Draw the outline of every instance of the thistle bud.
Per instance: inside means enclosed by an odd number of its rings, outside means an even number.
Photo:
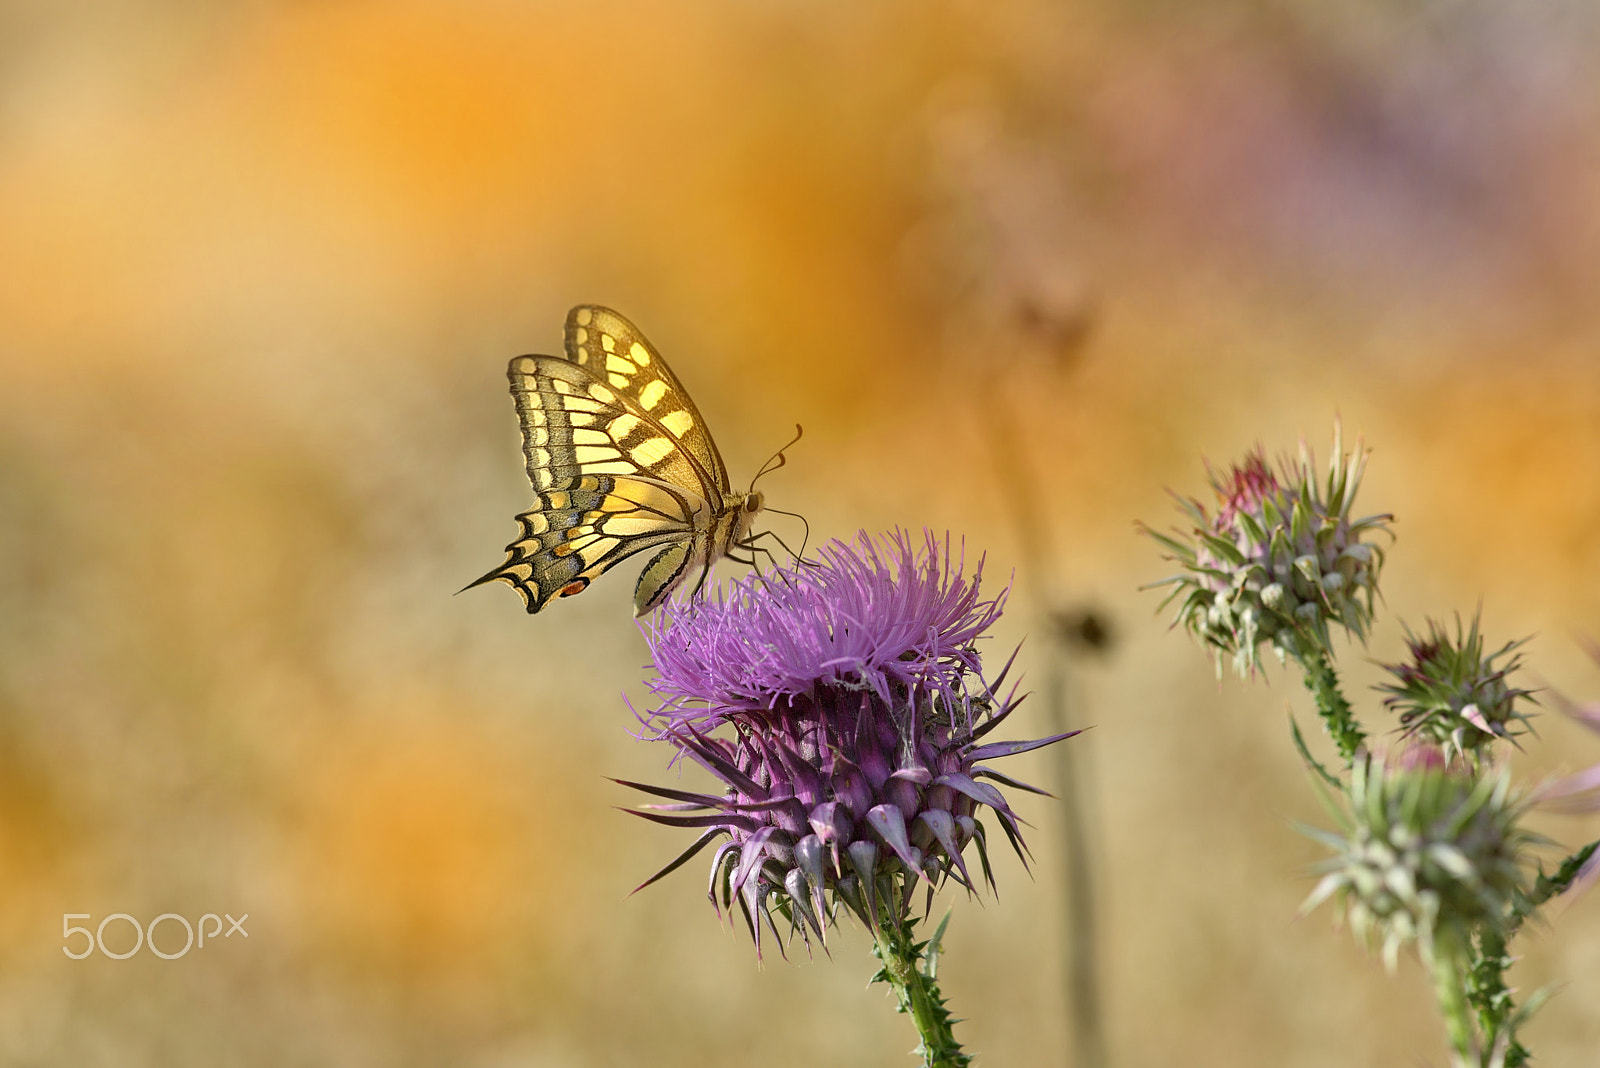
[[[1307,829],[1307,833],[1329,847],[1335,855],[1315,867],[1324,876],[1302,906],[1302,915],[1332,897],[1361,941],[1381,944],[1384,962],[1392,971],[1402,948],[1415,943],[1427,960],[1443,924],[1456,933],[1484,927],[1502,928],[1510,921],[1512,904],[1527,890],[1532,849],[1544,840],[1519,826],[1528,802],[1512,792],[1505,770],[1477,769],[1431,746],[1417,746],[1396,754],[1367,756],[1352,767],[1348,812],[1342,815],[1340,833]]]
[[[1396,680],[1377,687],[1387,695],[1383,704],[1398,713],[1402,732],[1407,738],[1443,747],[1447,755],[1479,757],[1485,747],[1497,739],[1511,739],[1524,732],[1530,716],[1521,710],[1519,702],[1532,701],[1531,692],[1510,685],[1507,678],[1521,665],[1520,655],[1513,655],[1527,639],[1509,643],[1486,657],[1477,614],[1465,632],[1458,615],[1453,637],[1442,624],[1429,619],[1425,638],[1406,630],[1409,658],[1401,663],[1382,665]]]
[[[1178,499],[1192,526],[1165,534],[1140,527],[1164,546],[1183,571],[1156,584],[1173,586],[1163,605],[1179,602],[1174,625],[1181,625],[1209,648],[1230,657],[1237,673],[1248,674],[1260,667],[1260,647],[1269,646],[1280,660],[1330,646],[1330,626],[1336,625],[1363,642],[1370,626],[1383,558],[1382,548],[1362,539],[1377,533],[1389,534],[1390,514],[1353,518],[1350,510],[1364,470],[1365,452],[1345,455],[1338,427],[1326,480],[1319,483],[1312,454],[1303,441],[1297,461],[1283,460],[1273,469],[1259,449],[1223,473],[1207,470],[1218,501],[1214,516],[1199,500]]]

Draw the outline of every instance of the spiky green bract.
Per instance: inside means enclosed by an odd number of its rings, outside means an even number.
[[[1447,755],[1480,759],[1489,743],[1525,733],[1530,716],[1519,707],[1519,702],[1532,702],[1531,691],[1511,686],[1507,677],[1522,664],[1516,652],[1527,639],[1509,643],[1486,656],[1477,613],[1466,628],[1457,615],[1453,635],[1443,623],[1428,619],[1426,636],[1419,637],[1406,627],[1409,658],[1402,663],[1381,665],[1396,679],[1377,688],[1388,695],[1383,704],[1398,713],[1403,734],[1408,738],[1440,746]]]
[[[1370,946],[1380,942],[1386,967],[1394,969],[1401,948],[1414,943],[1431,967],[1440,953],[1449,953],[1452,967],[1465,964],[1466,956],[1455,959],[1475,930],[1508,928],[1516,904],[1529,890],[1531,851],[1545,841],[1520,826],[1528,801],[1512,792],[1508,772],[1449,762],[1438,748],[1418,747],[1393,755],[1367,755],[1352,766],[1347,811],[1338,812],[1341,834],[1307,830],[1336,854],[1316,867],[1324,876],[1302,906],[1302,914],[1334,896],[1356,935]]]
[[[1177,498],[1192,527],[1163,534],[1142,526],[1184,570],[1155,584],[1173,586],[1162,607],[1177,601],[1176,620],[1209,649],[1230,658],[1235,671],[1244,676],[1259,668],[1261,647],[1270,647],[1281,661],[1331,647],[1330,627],[1337,625],[1363,642],[1371,623],[1384,551],[1364,538],[1389,531],[1390,514],[1351,518],[1351,507],[1366,464],[1362,447],[1346,456],[1338,426],[1326,479],[1319,480],[1311,451],[1302,439],[1297,460],[1283,459],[1274,471],[1259,448],[1223,474],[1207,467],[1218,505],[1214,516],[1198,500]]]

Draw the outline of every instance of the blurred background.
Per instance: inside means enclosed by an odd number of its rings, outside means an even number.
[[[1371,658],[1399,659],[1401,626],[1479,605],[1491,642],[1528,635],[1532,680],[1578,699],[1600,697],[1600,672],[1579,641],[1600,628],[1600,10],[1590,3],[1244,0],[1207,4],[977,0],[598,2],[283,0],[4,0],[0,24],[0,1061],[13,1065],[853,1066],[911,1064],[912,1028],[874,987],[866,939],[850,931],[814,960],[755,955],[706,905],[702,861],[629,898],[688,838],[616,811],[633,799],[604,776],[673,783],[663,753],[628,736],[647,656],[631,617],[632,567],[534,618],[508,588],[453,592],[498,563],[530,498],[503,369],[510,355],[557,351],[568,306],[604,302],[639,322],[690,388],[740,483],[802,423],[807,436],[763,487],[774,505],[807,514],[815,539],[900,526],[948,530],[1017,590],[989,652],[993,666],[1020,640],[1030,680],[1064,656],[1071,715],[1096,729],[1073,741],[1092,866],[1107,1063],[1119,1066],[1444,1064],[1446,1051],[1424,976],[1412,960],[1390,978],[1321,912],[1294,920],[1318,852],[1293,823],[1328,824],[1290,745],[1286,712],[1312,716],[1295,677],[1226,682],[1136,587],[1167,572],[1132,520],[1175,517],[1163,489],[1202,493],[1203,465],[1308,437],[1324,458],[1336,416],[1374,450],[1360,510],[1399,516],[1372,646],[1348,650],[1346,686],[1377,732]],[[1068,1064],[1059,805],[1023,796],[1038,864],[999,859],[1000,900],[955,904],[942,976],[966,1042],[986,1066]],[[1544,1065],[1592,1064],[1600,1041],[1600,900],[1590,895],[1520,942],[1519,988],[1560,987],[1525,1037]],[[63,957],[60,916],[248,914],[246,930],[174,960]],[[1516,767],[1528,780],[1600,761],[1600,741],[1547,714]],[[1101,652],[1061,643],[1052,618],[1091,609],[1111,628]],[[1572,847],[1600,833],[1600,821],[1550,816],[1539,827]],[[1006,770],[1049,785],[1047,758],[1031,753]],[[1045,733],[1044,703],[1019,711],[1016,737]]]

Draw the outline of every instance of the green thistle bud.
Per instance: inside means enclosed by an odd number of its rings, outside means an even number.
[[[1477,614],[1465,632],[1458,615],[1453,638],[1443,625],[1430,619],[1425,639],[1405,629],[1410,658],[1403,663],[1381,665],[1397,679],[1376,688],[1388,694],[1383,704],[1398,712],[1403,735],[1443,747],[1447,755],[1480,757],[1483,748],[1496,739],[1511,739],[1524,732],[1530,716],[1519,709],[1518,701],[1532,701],[1531,691],[1510,686],[1506,678],[1521,665],[1521,655],[1514,655],[1527,639],[1509,643],[1486,657]]]
[[[1183,572],[1155,584],[1173,586],[1163,606],[1179,601],[1174,625],[1181,624],[1203,644],[1230,657],[1241,676],[1260,667],[1259,647],[1269,645],[1280,659],[1331,646],[1330,625],[1337,625],[1364,642],[1371,623],[1384,552],[1362,538],[1377,531],[1388,535],[1388,514],[1352,519],[1350,510],[1364,470],[1365,454],[1360,447],[1348,457],[1343,451],[1341,429],[1336,425],[1332,457],[1325,481],[1319,483],[1312,454],[1302,440],[1298,460],[1282,459],[1274,471],[1259,448],[1223,475],[1207,467],[1219,503],[1214,517],[1198,500],[1177,499],[1193,527],[1168,535],[1140,526],[1168,550],[1167,558],[1180,563]]]
[[[1385,965],[1393,971],[1400,949],[1414,942],[1430,964],[1437,939],[1458,943],[1458,935],[1475,928],[1508,929],[1514,903],[1527,891],[1531,849],[1545,840],[1518,826],[1528,801],[1512,792],[1506,770],[1477,772],[1462,762],[1449,762],[1439,748],[1420,746],[1400,753],[1365,757],[1352,767],[1348,812],[1337,813],[1341,834],[1305,828],[1305,832],[1329,847],[1335,855],[1315,867],[1323,877],[1301,908],[1302,916],[1333,896],[1357,936],[1370,947],[1380,941]]]

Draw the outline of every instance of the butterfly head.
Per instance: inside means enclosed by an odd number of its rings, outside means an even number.
[[[761,491],[752,490],[740,497],[734,542],[741,542],[748,537],[755,518],[764,509],[764,497]]]

